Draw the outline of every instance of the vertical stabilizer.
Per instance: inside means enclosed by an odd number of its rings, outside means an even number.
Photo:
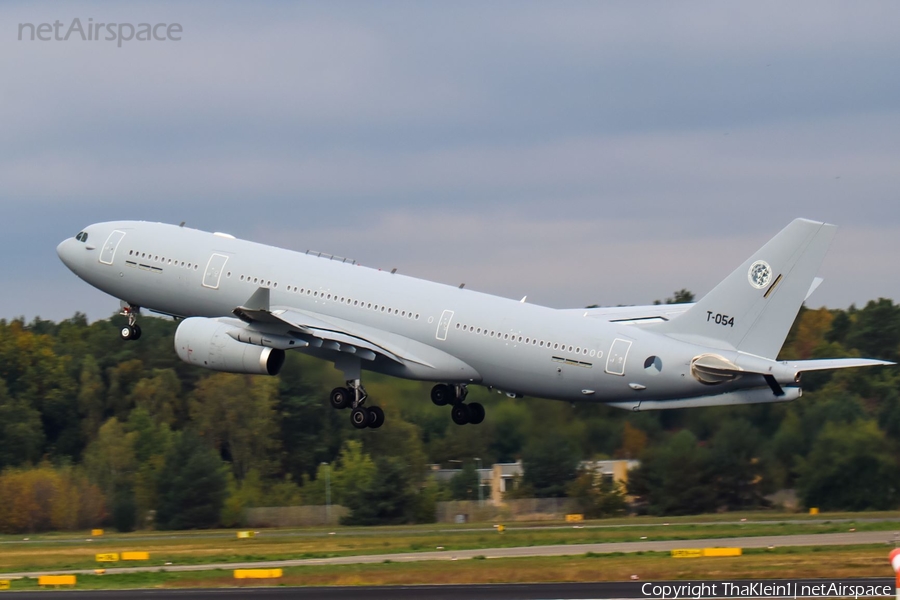
[[[812,285],[836,230],[834,225],[797,218],[773,238],[716,287],[686,312],[670,321],[646,326],[647,329],[680,339],[722,349],[732,349],[767,358],[775,358],[780,350],[798,312]]]

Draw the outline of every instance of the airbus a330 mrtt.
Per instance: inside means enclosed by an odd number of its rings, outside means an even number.
[[[276,375],[283,366],[286,351],[303,352],[331,362],[343,373],[347,385],[332,390],[329,401],[336,409],[350,408],[354,427],[379,427],[385,421],[382,409],[369,405],[361,377],[364,370],[435,383],[430,396],[435,405],[452,405],[451,416],[456,424],[480,423],[486,415],[482,404],[466,403],[467,385],[478,384],[517,397],[530,396],[569,401],[600,402],[631,410],[659,409],[791,401],[801,396],[800,376],[805,371],[894,364],[865,358],[787,361],[775,360],[802,303],[821,281],[815,277],[837,227],[797,218],[695,304],[559,310],[360,266],[357,262],[317,253],[301,253],[174,225],[131,221],[92,224],[58,246],[57,253],[66,266],[87,283],[121,300],[128,324],[120,330],[123,340],[138,340],[141,331],[136,319],[141,308],[180,319],[175,336],[176,354],[192,365],[225,372]]]

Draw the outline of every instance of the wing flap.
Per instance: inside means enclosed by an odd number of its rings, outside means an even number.
[[[295,337],[312,347],[354,354],[364,360],[373,361],[380,355],[399,363],[411,362],[427,367],[434,367],[430,363],[416,356],[399,345],[392,343],[369,328],[362,326],[353,327],[324,316],[296,309],[272,309],[269,305],[269,291],[265,288],[259,288],[245,304],[233,310],[233,314],[246,323],[272,333]]]

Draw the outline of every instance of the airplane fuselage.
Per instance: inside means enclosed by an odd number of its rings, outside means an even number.
[[[177,317],[229,317],[261,287],[269,290],[272,311],[293,309],[319,315],[361,331],[373,331],[424,360],[410,368],[388,360],[362,360],[362,368],[408,378],[451,383],[480,384],[506,393],[572,401],[600,401],[636,409],[643,403],[744,392],[740,402],[789,400],[799,396],[799,389],[774,400],[761,375],[719,383],[714,391],[691,374],[691,361],[710,348],[655,333],[633,324],[616,323],[392,273],[325,256],[292,251],[174,225],[129,221],[93,224],[84,230],[88,241],[69,239],[57,248],[65,264],[87,283],[132,305]],[[340,359],[339,351],[308,347],[300,350],[328,360]],[[738,354],[727,348],[717,348],[718,353],[732,360]]]

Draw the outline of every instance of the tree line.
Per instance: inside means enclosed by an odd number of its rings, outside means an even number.
[[[64,321],[0,321],[0,531],[14,532],[98,526],[102,521],[122,529],[208,527],[240,524],[245,507],[324,503],[326,471],[333,503],[349,507],[354,524],[432,521],[437,500],[478,498],[473,465],[524,460],[525,474],[515,495],[577,497],[594,516],[622,513],[625,492],[578,468],[582,459],[635,458],[642,462],[628,482],[635,509],[657,515],[765,507],[771,491],[795,488],[803,505],[852,510],[896,508],[900,427],[900,369],[890,367],[804,374],[804,397],[793,403],[633,413],[598,405],[509,398],[474,387],[469,397],[485,405],[488,417],[481,426],[455,426],[446,410],[429,402],[430,384],[366,374],[367,391],[392,416],[380,430],[355,430],[342,413],[327,406],[328,391],[343,381],[330,364],[292,352],[278,378],[212,373],[180,362],[172,343],[176,322],[145,317],[141,342],[124,344],[117,339],[121,316],[88,324],[83,314]],[[865,356],[897,361],[900,350],[900,306],[881,298],[861,308],[801,310],[782,352],[782,359]],[[454,482],[438,486],[429,476],[430,463],[465,466]],[[689,301],[692,295],[683,289],[667,301]]]

